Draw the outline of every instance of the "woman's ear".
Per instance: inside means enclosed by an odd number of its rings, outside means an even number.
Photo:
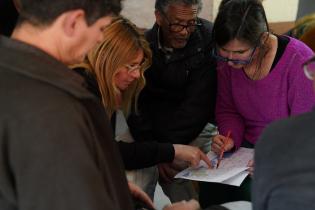
[[[268,38],[270,34],[270,32],[263,32],[263,33],[260,37],[260,45],[263,45]]]

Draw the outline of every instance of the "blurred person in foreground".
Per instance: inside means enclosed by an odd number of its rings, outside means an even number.
[[[315,137],[314,133],[315,123],[315,111],[314,111],[272,123],[263,133],[256,146],[255,153],[255,169],[252,192],[253,210],[295,210],[300,209],[307,210],[311,210],[315,209],[315,205],[314,201],[315,197],[314,193],[315,179],[314,175],[315,171],[315,164],[313,160],[315,152]],[[303,65],[305,74],[307,78],[313,81],[313,85],[315,88],[315,56]]]
[[[64,210],[72,209],[81,210],[116,209],[132,210],[133,206],[124,173],[121,160],[115,144],[112,139],[111,130],[105,113],[98,99],[86,90],[84,80],[78,75],[69,69],[67,65],[81,62],[91,48],[103,39],[102,32],[111,21],[113,15],[117,15],[121,9],[121,2],[117,0],[63,0],[49,1],[21,0],[19,10],[20,14],[18,22],[10,39],[4,36],[0,36],[0,77],[1,81],[0,96],[4,99],[1,104],[0,133],[1,166],[0,175],[0,210],[51,210],[55,209]]]

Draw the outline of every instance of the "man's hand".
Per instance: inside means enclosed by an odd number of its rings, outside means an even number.
[[[154,205],[152,201],[148,195],[139,187],[133,183],[132,182],[128,182],[128,184],[132,197],[143,202],[149,207],[153,209],[154,209]]]
[[[211,146],[211,150],[215,153],[219,155],[220,154],[222,149],[224,149],[224,153],[225,152],[230,150],[234,147],[234,143],[233,139],[225,137],[226,136],[219,135],[217,135],[213,138]],[[223,147],[224,145],[224,148]]]
[[[175,156],[175,160],[179,160],[188,162],[189,164],[189,166],[196,167],[199,165],[200,160],[202,160],[207,164],[209,168],[213,168],[209,159],[198,147],[186,145],[176,144],[174,144]]]
[[[187,202],[185,201],[177,202],[167,206],[162,209],[164,210],[196,210],[200,209],[200,207],[199,203],[195,200],[191,200]]]

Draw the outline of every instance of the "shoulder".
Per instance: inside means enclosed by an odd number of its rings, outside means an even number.
[[[197,19],[200,21],[202,27],[200,28],[203,29],[204,31],[211,32],[212,32],[213,24],[213,23],[205,19],[201,18]]]
[[[151,29],[146,30],[144,34],[147,41],[150,43],[157,41],[157,37],[158,29],[159,26],[155,23],[152,27]]]
[[[303,63],[305,62],[313,56],[313,51],[307,46],[302,42],[294,38],[288,37],[289,41],[287,45],[283,54],[282,55],[276,68],[282,69],[286,69],[286,71],[277,71],[280,73],[288,74],[287,75],[290,80],[297,80],[296,75],[300,75],[299,79],[300,77],[303,81],[304,75],[302,68]]]
[[[255,148],[259,155],[270,154],[269,152],[271,152],[275,150],[282,151],[283,147],[287,147],[298,148],[302,140],[303,144],[312,144],[309,140],[313,141],[313,136],[312,138],[313,131],[315,124],[315,111],[305,113],[297,116],[293,116],[286,119],[281,120],[271,123],[264,131],[258,141]]]
[[[26,145],[23,147],[32,150],[28,145],[33,144],[46,150],[51,150],[48,148],[58,148],[65,144],[69,147],[81,145],[87,145],[92,146],[96,143],[95,138],[95,133],[99,127],[98,122],[103,122],[106,116],[98,106],[91,106],[92,111],[88,110],[90,103],[86,99],[82,100],[74,97],[66,92],[60,91],[50,87],[38,86],[41,90],[24,90],[22,95],[17,96],[16,98],[12,97],[4,102],[0,114],[2,118],[0,122],[1,127],[9,133],[12,144]],[[90,111],[97,112],[98,118],[105,117],[98,120],[91,115]],[[109,130],[104,129],[104,133],[107,132],[108,138],[112,138]],[[13,95],[13,90],[8,95]],[[63,148],[62,151],[68,150]]]
[[[57,116],[61,117],[64,115],[64,121],[68,120],[67,116],[72,115],[75,117],[79,109],[83,110],[79,99],[65,91],[48,83],[43,82],[43,81],[28,77],[8,71],[0,71],[0,83],[5,85],[5,89],[0,87],[0,96],[6,96],[6,100],[2,101],[2,108],[0,109],[1,115],[7,115],[14,119],[20,120],[24,119],[26,123],[30,119],[34,120],[38,118],[39,121],[47,116],[56,117],[56,122],[58,121]],[[59,116],[59,113],[63,113],[63,115]]]
[[[304,74],[302,67],[303,64],[312,57],[313,57],[314,53],[309,47],[302,42],[294,38],[290,37],[289,38],[289,42],[286,48],[284,53],[281,58],[283,61],[281,67],[282,67],[286,66],[289,71],[288,70],[288,75],[290,80],[297,80],[295,79],[302,80],[307,80]],[[299,77],[295,76],[297,75],[301,75]]]
[[[202,36],[206,40],[211,41],[212,33],[213,23],[208,21],[208,20],[200,18],[198,19],[200,22],[201,26],[199,26],[199,30]]]
[[[268,135],[274,133],[274,131],[287,131],[287,133],[289,133],[291,128],[298,128],[304,126],[305,126],[305,129],[309,123],[310,122],[314,121],[315,124],[315,111],[313,111],[311,112],[305,113],[300,115],[291,117],[281,120],[276,121],[270,124],[265,130],[264,134]]]
[[[300,59],[304,61],[308,59],[313,55],[313,51],[304,43],[301,41],[291,37],[289,37],[289,42],[286,48],[285,53],[292,54],[290,55],[294,55],[295,58]]]

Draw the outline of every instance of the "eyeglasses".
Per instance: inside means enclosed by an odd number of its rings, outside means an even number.
[[[144,62],[140,63],[142,64],[133,64],[135,65],[126,64],[125,66],[127,69],[128,74],[132,74],[137,71],[140,71],[142,69],[143,65]]]
[[[250,63],[251,63],[252,59],[253,59],[254,53],[257,47],[257,44],[253,49],[251,55],[250,53],[250,57],[246,60],[232,59],[231,59],[222,56],[217,53],[217,47],[215,47],[212,49],[212,53],[211,53],[214,58],[220,61],[225,62],[231,62],[235,65],[246,65]]]
[[[168,25],[169,31],[178,33],[179,32],[180,32],[185,29],[189,32],[193,32],[195,30],[196,26],[200,26],[203,25],[196,20],[190,20],[187,25],[185,25],[177,23],[171,23],[167,17],[166,14],[162,13],[162,14],[167,22],[168,22]]]
[[[315,57],[313,57],[313,58],[304,63],[303,66],[304,72],[307,78],[311,80],[314,80],[315,78]]]

